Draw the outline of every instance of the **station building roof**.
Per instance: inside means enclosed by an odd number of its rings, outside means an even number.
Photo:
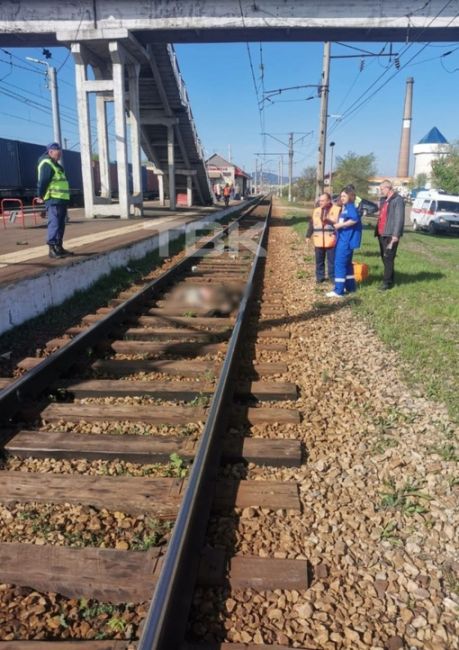
[[[225,159],[218,154],[214,154],[206,161],[206,165],[208,169],[209,175],[212,178],[216,178],[220,176],[220,170],[230,168],[234,168],[234,175],[247,178],[247,179],[252,177],[241,168],[235,164]]]

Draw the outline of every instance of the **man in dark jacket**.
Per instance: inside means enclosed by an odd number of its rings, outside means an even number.
[[[391,289],[394,284],[394,263],[400,238],[403,234],[405,217],[405,206],[403,198],[394,190],[391,181],[385,180],[380,184],[381,201],[378,221],[375,230],[375,236],[379,238],[380,252],[384,267],[383,283],[378,290],[385,291]]]
[[[47,242],[49,246],[49,258],[61,258],[74,254],[63,248],[63,240],[67,215],[67,208],[70,198],[70,190],[64,169],[59,163],[62,153],[60,145],[55,142],[48,145],[46,151],[41,157],[38,162],[37,175],[38,179],[37,188],[37,197],[46,203],[48,221]]]

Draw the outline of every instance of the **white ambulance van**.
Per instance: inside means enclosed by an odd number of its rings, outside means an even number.
[[[432,234],[443,232],[444,233],[454,233],[459,234],[459,195],[449,195],[437,190],[426,190],[418,193],[413,203],[410,218],[412,224],[413,230],[426,230]]]

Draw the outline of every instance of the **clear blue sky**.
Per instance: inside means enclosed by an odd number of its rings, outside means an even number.
[[[263,130],[286,142],[290,131],[298,132],[297,139],[308,133],[295,147],[295,173],[316,162],[319,101],[315,87],[287,92],[272,98],[275,103],[266,102],[260,116],[257,99],[262,97],[262,91],[320,82],[323,47],[318,43],[250,43],[253,72],[252,76],[246,43],[231,44],[181,45],[176,46],[180,66],[187,86],[198,131],[207,155],[218,152],[226,158],[230,144],[233,160],[250,172],[254,169],[254,152],[284,152],[288,149],[272,139],[259,135]],[[329,118],[329,141],[335,141],[335,157],[351,151],[360,154],[375,153],[379,175],[390,175],[396,172],[406,78],[414,76],[414,91],[412,144],[418,142],[432,126],[437,126],[451,143],[459,138],[457,116],[459,101],[459,44],[415,44],[395,43],[392,51],[399,53],[400,69],[398,74],[394,58],[382,57],[342,59],[332,59],[331,70],[329,115],[343,115],[343,119]],[[52,137],[49,95],[43,74],[44,68],[25,61],[26,55],[41,58],[41,49],[21,49],[0,50],[0,136],[46,144]],[[64,48],[55,48],[51,62],[58,70],[63,136],[78,151],[78,133],[75,102],[73,61]],[[351,43],[351,47],[379,53],[384,44]],[[359,53],[355,50],[333,43],[332,56]],[[277,158],[273,158],[265,167],[277,173]],[[363,101],[386,81],[386,85],[362,106]],[[265,71],[261,79],[261,60]],[[352,113],[353,105],[359,109]]]

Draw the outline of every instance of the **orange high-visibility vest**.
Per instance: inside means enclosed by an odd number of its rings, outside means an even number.
[[[313,229],[313,238],[314,246],[320,248],[331,248],[335,246],[336,242],[336,233],[332,225],[326,222],[322,222],[322,207],[318,207],[314,209],[312,217]],[[337,222],[341,209],[341,207],[337,205],[332,205],[329,210],[326,218],[330,221]]]

